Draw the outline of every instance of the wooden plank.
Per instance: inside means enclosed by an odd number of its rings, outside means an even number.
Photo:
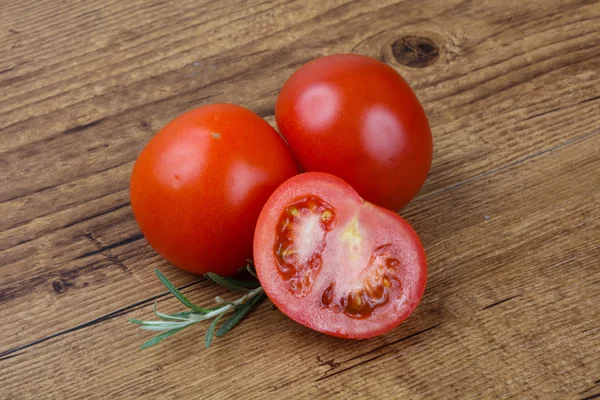
[[[417,398],[530,396],[535,397],[595,396],[598,386],[598,277],[593,269],[597,251],[597,162],[591,151],[599,146],[592,136],[600,126],[600,60],[599,3],[595,1],[527,2],[422,1],[306,2],[178,2],[177,8],[160,1],[58,3],[51,0],[3,6],[0,21],[0,95],[0,301],[2,305],[0,353],[29,345],[25,350],[5,356],[0,380],[9,398],[40,397],[42,393],[63,397],[184,395],[201,384],[197,396],[226,396],[250,386],[249,398],[271,391],[276,397],[338,395],[340,390],[373,395],[393,394]],[[402,73],[416,90],[430,117],[436,145],[433,169],[419,199],[403,212],[423,236],[433,270],[427,296],[418,314],[392,335],[372,341],[350,344],[306,331],[264,305],[257,315],[231,333],[244,337],[221,340],[208,354],[201,351],[199,333],[185,333],[166,349],[140,355],[133,351],[141,338],[116,315],[133,311],[148,316],[147,303],[164,292],[150,271],[156,266],[168,272],[178,286],[198,280],[166,265],[140,237],[128,204],[127,183],[134,158],[151,135],[175,115],[201,104],[228,100],[250,107],[271,122],[275,97],[286,76],[308,59],[335,52],[354,52],[381,58]],[[189,289],[196,300],[206,303],[220,290],[202,281]],[[110,371],[116,363],[134,377],[130,382]],[[198,371],[189,382],[181,386],[176,378],[188,370]],[[415,59],[410,47],[422,43],[429,51]],[[82,392],[91,372],[102,378]],[[167,376],[148,383],[154,367]],[[558,156],[559,167],[546,160]]]
[[[84,323],[163,291],[150,272],[155,267],[168,268],[140,238],[128,206],[127,185],[132,162],[146,140],[173,116],[201,103],[230,100],[251,107],[272,122],[272,105],[283,80],[301,63],[320,54],[351,51],[381,57],[405,75],[416,89],[430,115],[436,146],[432,173],[421,195],[425,197],[594,131],[599,125],[600,32],[596,29],[600,8],[596,2],[556,2],[555,8],[517,3],[508,8],[505,2],[371,2],[329,3],[320,5],[279,2],[210,5],[184,1],[179,12],[165,10],[165,4],[111,3],[112,13],[90,4],[64,6],[65,24],[48,18],[53,2],[40,3],[35,12],[13,9],[15,20],[33,32],[3,33],[18,45],[3,62],[10,70],[1,75],[2,134],[0,228],[0,264],[4,265],[0,296],[4,311],[0,320],[6,328],[0,346],[4,351]],[[438,47],[439,58],[425,68],[410,68],[394,57],[391,46],[406,35],[430,38]],[[101,21],[87,29],[80,16],[89,12]],[[175,282],[183,285],[197,278],[175,272]],[[15,316],[29,324],[25,327],[9,323]],[[31,54],[39,54],[40,62],[31,62]],[[136,33],[123,34],[124,25]],[[82,54],[82,46],[92,46]]]
[[[243,395],[246,399],[337,397],[446,399],[451,398],[571,398],[599,392],[600,364],[600,271],[597,264],[600,254],[600,174],[600,133],[596,133],[411,204],[405,213],[421,235],[429,257],[430,275],[425,297],[414,315],[388,335],[370,340],[350,341],[324,336],[294,323],[265,303],[231,333],[208,350],[202,350],[202,329],[191,329],[148,351],[139,352],[136,348],[147,335],[126,324],[126,317],[148,318],[151,314],[149,305],[48,341],[3,360],[0,381],[6,398],[32,398],[49,393],[58,398],[130,398],[151,397],[230,398]],[[193,299],[203,301],[215,294],[214,287],[202,284],[186,290]],[[161,301],[160,307],[168,311],[179,309],[173,300]]]

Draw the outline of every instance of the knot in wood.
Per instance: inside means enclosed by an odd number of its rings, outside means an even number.
[[[53,288],[56,293],[59,294],[63,293],[65,291],[66,287],[65,283],[62,280],[58,279],[57,279],[52,282],[52,284]]]
[[[422,68],[430,65],[436,62],[439,57],[439,46],[433,41],[427,38],[415,36],[405,36],[395,41],[392,45],[392,53],[394,57],[400,64],[415,68]]]

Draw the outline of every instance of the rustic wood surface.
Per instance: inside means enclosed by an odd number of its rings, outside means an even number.
[[[141,1],[27,0],[2,2],[0,10],[0,399],[186,398],[245,399],[384,398],[437,399],[495,398],[600,399],[600,2],[580,0],[515,1],[439,0],[408,1]],[[364,341],[348,341],[317,334],[293,322],[264,302],[226,337],[216,340],[210,350],[203,349],[204,325],[183,332],[142,353],[136,348],[151,335],[126,322],[127,318],[149,318],[155,299],[166,312],[180,310],[151,271],[158,267],[194,300],[206,304],[223,291],[200,278],[181,272],[158,257],[138,232],[128,200],[128,177],[136,156],[151,136],[174,116],[199,105],[216,102],[232,102],[248,107],[273,124],[273,105],[282,83],[298,66],[321,55],[350,52],[379,57],[404,75],[424,104],[434,133],[435,151],[431,173],[419,196],[402,213],[420,234],[428,255],[430,274],[423,302],[406,322],[386,336]]]

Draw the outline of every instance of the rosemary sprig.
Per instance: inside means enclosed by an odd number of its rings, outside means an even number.
[[[209,327],[205,337],[205,347],[208,348],[212,342],[214,336],[221,337],[234,327],[250,310],[264,298],[265,294],[257,279],[251,280],[244,280],[224,277],[211,273],[204,275],[209,279],[229,289],[247,292],[243,296],[233,302],[226,301],[219,296],[215,297],[216,306],[208,308],[199,307],[187,299],[159,270],[155,268],[155,273],[163,284],[178,301],[191,310],[168,314],[157,311],[157,302],[153,306],[153,312],[159,320],[151,321],[145,321],[137,319],[128,319],[133,323],[139,325],[141,329],[153,331],[162,331],[162,333],[145,342],[139,349],[144,349],[152,346],[187,327],[209,319],[215,319]],[[218,322],[230,311],[234,311],[218,330],[216,329]],[[244,270],[257,277],[250,259]]]

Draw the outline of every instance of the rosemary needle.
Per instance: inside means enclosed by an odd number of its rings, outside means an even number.
[[[205,335],[205,347],[208,348],[212,342],[214,336],[220,337],[224,335],[240,322],[246,314],[264,298],[265,294],[258,280],[251,260],[243,270],[248,272],[253,276],[253,280],[243,280],[220,276],[212,273],[207,274],[204,276],[218,284],[231,290],[242,291],[246,293],[236,300],[230,302],[224,300],[218,296],[215,300],[218,305],[208,308],[200,307],[194,304],[184,295],[156,268],[155,272],[161,282],[178,301],[190,310],[171,314],[166,314],[158,311],[156,302],[153,306],[153,311],[158,320],[147,321],[136,319],[129,319],[130,322],[139,325],[140,329],[163,332],[141,345],[139,349],[146,349],[160,342],[185,328],[206,320],[214,319]],[[232,312],[219,329],[216,329],[218,323],[228,312]]]

